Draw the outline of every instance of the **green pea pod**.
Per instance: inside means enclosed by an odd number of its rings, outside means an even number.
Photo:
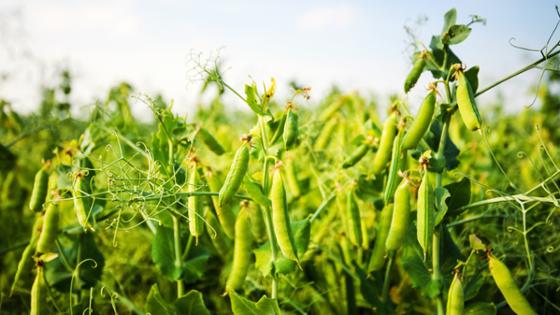
[[[198,131],[198,135],[202,140],[207,147],[213,152],[218,155],[222,155],[225,151],[221,144],[217,141],[217,139],[204,128],[200,127]]]
[[[488,264],[490,272],[498,288],[506,300],[507,303],[514,312],[519,315],[535,315],[537,314],[532,308],[520,290],[515,281],[507,266],[502,262],[491,254],[488,254]]]
[[[284,126],[286,121],[286,117],[287,115],[285,112],[280,119],[274,132],[269,142],[269,146],[273,144],[280,139],[281,136],[283,136],[284,130]]]
[[[314,149],[317,151],[323,150],[326,147],[330,140],[335,130],[338,125],[338,119],[334,118],[326,122],[323,127],[319,135],[316,140],[314,145]]]
[[[343,95],[337,97],[331,105],[330,105],[322,112],[321,113],[319,117],[319,121],[325,122],[330,121],[333,116],[348,102],[348,97]]]
[[[355,198],[354,194],[351,188],[347,190],[346,197],[346,216],[348,220],[348,232],[349,240],[355,245],[359,247],[362,246],[362,231],[360,210]]]
[[[393,142],[397,133],[398,114],[394,111],[386,120],[383,127],[381,138],[378,149],[373,162],[373,173],[378,174],[382,172],[391,157]]]
[[[193,195],[188,197],[187,205],[188,209],[189,231],[194,238],[198,241],[198,238],[202,235],[204,231],[204,227],[203,212],[204,210],[201,196]],[[197,167],[194,165],[191,170],[188,183],[188,191],[190,193],[199,191],[201,187],[201,182]]]
[[[405,93],[407,93],[414,87],[421,75],[425,67],[426,63],[425,58],[421,57],[415,61],[412,68],[406,78],[405,81],[404,85],[404,89]]]
[[[36,250],[37,242],[41,233],[43,222],[43,214],[37,214],[35,221],[32,228],[31,237],[29,243],[25,248],[22,254],[18,263],[17,269],[12,283],[10,296],[14,292],[18,282],[24,272],[30,272],[34,264],[33,255]]]
[[[30,200],[29,207],[31,210],[37,212],[42,210],[43,204],[45,202],[47,195],[48,181],[49,175],[47,171],[42,167],[35,175],[33,187]]]
[[[246,173],[248,169],[249,163],[249,144],[245,141],[238,150],[237,150],[230,168],[228,173],[222,186],[219,192],[219,204],[222,206],[231,200],[231,199],[238,190]]]
[[[292,233],[288,209],[286,195],[281,171],[277,168],[273,175],[270,196],[272,207],[272,213],[273,229],[280,249],[283,255],[288,259],[296,261],[298,260],[295,243],[293,232]]]
[[[344,162],[343,161],[342,168],[348,168],[353,166],[361,160],[367,153],[370,149],[371,148],[369,144],[363,143],[351,153],[351,154]]]
[[[286,119],[283,130],[283,135],[284,145],[285,149],[289,149],[293,147],[297,143],[298,131],[298,117],[296,113],[295,114],[291,108],[287,110]]]
[[[387,237],[391,224],[393,212],[394,207],[392,203],[385,206],[381,212],[377,224],[377,229],[376,237],[372,254],[370,260],[368,268],[368,272],[378,271],[383,267],[385,259],[386,250],[385,245]]]
[[[38,267],[34,282],[33,282],[30,294],[31,298],[30,303],[30,315],[39,315],[46,314],[46,299],[47,289],[44,278],[44,274],[43,267]]]
[[[464,294],[462,284],[459,278],[458,273],[456,273],[450,285],[448,293],[446,311],[446,315],[464,315]]]
[[[251,220],[251,230],[253,234],[255,240],[259,241],[266,238],[266,225],[263,214],[260,207],[256,204],[251,202],[246,201],[241,203],[243,209],[245,207],[250,214]]]
[[[403,150],[414,149],[418,144],[428,129],[429,127],[434,113],[436,100],[436,91],[432,89],[424,99],[422,104],[419,110],[416,118],[410,127],[404,138],[402,146]]]
[[[285,166],[286,164],[285,171],[286,179],[289,190],[293,198],[300,196],[301,192],[300,186],[297,177],[293,159],[291,156],[287,156],[285,160],[286,161]]]
[[[212,204],[217,215],[218,220],[223,229],[225,235],[231,239],[235,238],[234,237],[234,231],[236,218],[234,214],[230,205],[226,203],[224,206],[220,205],[219,198],[216,194],[211,197]],[[210,190],[213,192],[216,192],[221,188],[217,177],[210,168],[206,173],[206,180]]]
[[[51,202],[47,207],[44,217],[42,229],[39,237],[37,243],[36,252],[41,254],[48,253],[56,251],[56,241],[58,232],[59,222],[59,211],[58,206],[55,202]]]
[[[235,226],[235,236],[232,267],[226,283],[226,291],[229,292],[236,290],[242,287],[248,272],[251,262],[252,248],[253,238],[251,230],[250,212],[242,208],[237,218]]]
[[[87,179],[79,174],[74,180],[72,192],[73,196],[74,208],[78,222],[84,229],[90,229],[92,228],[89,222],[89,219],[93,204],[93,203],[89,195],[91,192],[90,187],[87,183]]]
[[[229,252],[231,247],[230,240],[225,234],[221,226],[213,212],[207,207],[205,213],[205,218],[206,228],[212,244],[220,256],[226,257]]]
[[[417,238],[423,250],[425,256],[428,251],[432,240],[434,225],[434,191],[430,181],[429,171],[425,170],[422,180],[418,190],[417,207]]]
[[[384,193],[384,201],[387,205],[391,200],[393,196],[398,182],[397,181],[399,177],[399,171],[402,163],[401,160],[404,157],[401,157],[401,145],[403,137],[404,130],[399,128],[398,131],[397,136],[394,138],[391,151],[391,161],[388,174],[387,181]]]
[[[475,100],[474,94],[471,87],[469,82],[462,71],[457,71],[457,83],[456,98],[459,111],[461,116],[464,123],[468,129],[474,131],[480,129],[481,125],[480,117]]]
[[[391,251],[399,249],[403,242],[408,229],[410,212],[410,198],[411,200],[410,185],[408,181],[405,177],[396,190],[394,198],[394,209],[388,234],[385,245],[387,251]]]

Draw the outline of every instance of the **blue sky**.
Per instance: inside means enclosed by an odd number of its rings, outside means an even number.
[[[274,76],[280,83],[279,92],[284,95],[289,92],[284,82],[294,78],[313,89],[312,95],[317,99],[334,83],[346,90],[358,90],[365,94],[373,93],[382,97],[401,90],[403,80],[409,68],[409,39],[404,30],[405,25],[412,26],[419,38],[428,44],[430,35],[441,30],[443,14],[452,7],[457,7],[459,22],[467,22],[471,13],[487,18],[487,25],[476,24],[468,41],[455,49],[465,64],[481,66],[480,81],[483,86],[521,67],[540,56],[513,48],[508,41],[514,36],[518,45],[540,49],[545,43],[558,18],[554,9],[555,1],[331,1],[139,1],[5,0],[0,5],[0,16],[4,22],[0,23],[0,71],[12,75],[0,84],[0,95],[12,100],[19,110],[29,111],[34,108],[38,98],[36,85],[52,82],[54,71],[68,65],[76,75],[74,100],[81,104],[91,104],[96,97],[103,97],[110,86],[122,80],[130,81],[141,92],[149,94],[159,92],[175,100],[177,111],[185,112],[192,108],[199,82],[189,70],[192,51],[212,55],[218,51],[227,66],[226,80],[239,89],[249,80],[264,81]],[[529,85],[537,80],[538,72],[533,71],[503,86],[500,90],[507,96],[507,108],[520,108],[530,102]],[[413,108],[425,91],[417,88],[409,97]],[[490,93],[486,100],[492,99],[497,93]],[[42,64],[42,71],[37,71],[37,64]],[[420,84],[428,83],[426,76]],[[233,99],[233,106],[241,106]]]

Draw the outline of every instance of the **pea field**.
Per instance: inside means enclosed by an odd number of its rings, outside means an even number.
[[[542,70],[555,65],[560,46],[553,43],[525,67],[497,82],[479,80],[479,66],[464,64],[455,47],[469,46],[469,35],[476,34],[477,17],[460,21],[454,8],[443,16],[441,33],[433,34],[430,43],[418,43],[398,93],[387,100],[335,89],[317,98],[308,87],[292,83],[290,96],[279,97],[273,73],[267,82],[229,82],[218,63],[198,69],[204,76],[200,91],[205,99],[191,116],[179,115],[166,95],[147,95],[124,81],[104,93],[106,97],[87,107],[68,101],[73,89],[72,71],[63,71],[57,81],[41,88],[42,99],[36,111],[25,115],[0,94],[0,314],[234,314],[238,315],[319,314],[435,314],[439,315],[560,314],[560,72]],[[511,112],[495,93],[495,86],[506,85],[524,71],[542,71],[541,80],[533,87],[536,103]],[[410,104],[405,95],[416,90],[426,95],[420,104]],[[138,119],[131,109],[133,103],[142,106],[151,119]],[[244,106],[237,109],[230,104],[232,98]],[[482,93],[497,101],[481,102]],[[75,107],[88,108],[77,116]],[[430,78],[429,87],[417,82]]]

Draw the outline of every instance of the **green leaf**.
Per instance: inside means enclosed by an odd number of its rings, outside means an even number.
[[[443,28],[442,33],[443,34],[447,32],[451,26],[456,24],[456,20],[457,12],[455,8],[453,8],[451,9],[445,13],[444,18],[444,24]]]
[[[422,255],[422,251],[416,239],[416,233],[408,232],[403,249],[402,258],[402,266],[409,276],[414,288],[419,288],[422,293],[431,298],[435,297],[439,292],[437,285],[432,281],[430,272],[429,272],[424,263]]]
[[[203,277],[208,268],[208,259],[210,258],[209,254],[205,253],[201,253],[201,254],[190,259],[184,262],[183,263],[183,274],[182,276],[186,283],[191,283],[195,282]]]
[[[146,301],[145,308],[146,313],[154,314],[169,315],[176,315],[175,309],[172,304],[168,303],[161,295],[157,284],[153,284],[151,288]]]
[[[454,215],[458,214],[457,209],[468,204],[470,202],[471,194],[471,182],[467,177],[463,177],[460,181],[446,185],[445,188],[450,192],[450,198],[445,201],[449,209],[450,215]]]
[[[196,290],[190,290],[187,294],[180,298],[176,300],[174,304],[176,310],[176,314],[187,315],[209,315],[211,314],[204,304],[203,297],[202,293]]]
[[[255,258],[256,258],[255,262],[255,266],[261,273],[264,278],[271,274],[273,262],[271,256],[270,244],[271,243],[267,242],[258,248],[254,249]]]
[[[469,68],[463,73],[469,82],[471,86],[473,93],[476,93],[479,84],[478,75],[480,69],[479,66],[473,66]]]
[[[474,273],[468,280],[464,285],[464,300],[467,301],[472,299],[477,296],[485,281],[484,277],[482,277],[481,273]]]
[[[497,311],[495,306],[494,303],[488,302],[476,302],[474,303],[469,305],[465,307],[464,315],[496,315]]]
[[[474,234],[470,234],[469,237],[469,242],[471,249],[475,250],[476,251],[480,251],[478,250],[485,251],[486,249],[486,245]]]
[[[232,311],[234,315],[280,315],[281,312],[276,299],[271,299],[264,296],[256,303],[251,301],[246,298],[239,295],[233,291],[229,293],[230,295],[232,307]]]
[[[246,102],[253,111],[254,112],[260,115],[264,115],[265,113],[262,109],[262,107],[259,102],[258,99],[257,89],[255,84],[249,85],[246,84],[244,89],[246,97]]]
[[[263,207],[267,208],[271,206],[271,201],[263,194],[261,186],[257,183],[251,180],[246,180],[245,183],[245,187],[247,191],[247,193],[255,202]]]
[[[438,210],[437,213],[435,221],[434,226],[438,226],[443,220],[447,214],[448,208],[446,201],[450,196],[450,192],[444,187],[437,187],[434,189],[435,197],[435,201],[436,209]]]
[[[286,274],[295,271],[297,266],[295,262],[283,256],[280,256],[273,262],[275,274]]]
[[[173,230],[164,226],[159,225],[157,228],[155,236],[152,245],[152,258],[155,264],[162,274],[163,275],[172,280],[177,280],[181,277],[182,269],[175,265],[175,258],[174,245]]]
[[[310,229],[311,225],[308,217],[305,219],[291,222],[291,226],[294,237],[297,254],[300,260],[307,250],[309,244],[310,238]]]
[[[460,43],[464,41],[469,35],[471,31],[471,28],[466,25],[454,25],[449,28],[442,36],[442,41],[444,44],[451,45],[455,45]]]

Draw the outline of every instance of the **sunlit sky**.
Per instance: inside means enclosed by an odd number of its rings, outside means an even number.
[[[150,94],[159,92],[175,100],[175,109],[180,112],[192,110],[200,84],[189,70],[194,52],[206,56],[219,54],[226,65],[226,79],[232,86],[241,89],[243,83],[253,80],[260,82],[275,77],[279,83],[279,96],[288,95],[287,81],[294,79],[312,88],[312,99],[319,99],[333,83],[345,90],[358,90],[365,94],[376,94],[384,100],[389,93],[402,92],[402,82],[410,67],[410,41],[403,26],[411,26],[418,37],[427,44],[431,35],[441,31],[443,14],[452,7],[458,8],[458,22],[468,22],[472,13],[487,18],[487,25],[475,24],[470,38],[462,45],[456,47],[456,51],[466,65],[479,64],[481,85],[486,85],[540,57],[539,53],[523,51],[509,45],[512,37],[519,46],[539,49],[544,46],[558,18],[553,1],[481,1],[197,1],[163,0],[157,1],[107,0],[87,1],[65,0],[1,0],[0,5],[0,70],[6,78],[0,82],[0,96],[11,100],[18,110],[29,111],[37,107],[39,86],[52,84],[55,72],[69,66],[75,76],[73,99],[76,104],[86,105],[105,95],[110,86],[123,80],[131,82],[139,92]],[[507,108],[518,109],[532,101],[529,84],[537,82],[539,72],[534,70],[503,85],[500,89],[505,96]],[[418,87],[408,98],[415,104],[425,90]],[[496,91],[484,97],[487,102],[498,95]],[[232,106],[242,106],[232,98]],[[425,75],[421,84],[428,83]],[[146,109],[134,108],[138,113]]]

